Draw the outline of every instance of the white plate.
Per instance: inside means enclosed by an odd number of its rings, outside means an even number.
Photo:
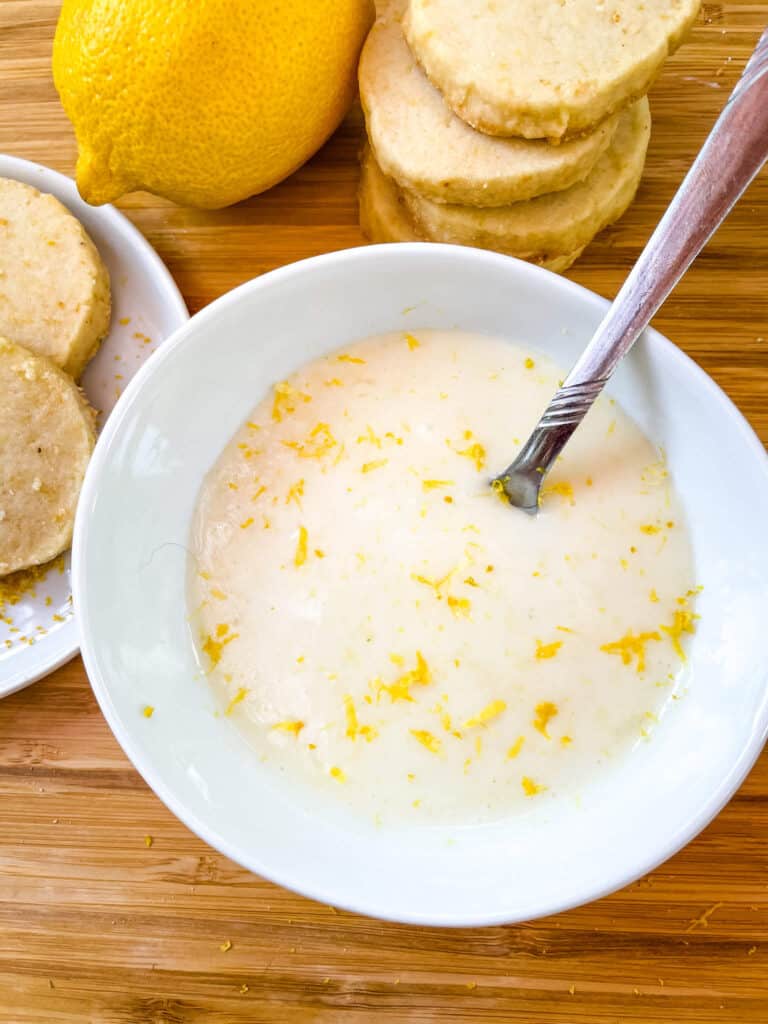
[[[58,172],[25,160],[0,154],[0,177],[19,180],[57,197],[83,224],[109,270],[112,292],[112,320],[109,335],[83,376],[82,385],[90,402],[100,411],[99,426],[103,423],[124,388],[145,360],[170,333],[190,318],[184,301],[167,268],[138,230],[112,206],[91,207],[80,198],[74,182]],[[2,614],[12,621],[0,621],[0,698],[25,687],[71,659],[79,649],[78,627],[72,612],[68,553],[63,560],[61,572],[54,568],[14,605],[6,607]]]
[[[473,925],[515,921],[555,912],[608,893],[656,866],[694,836],[732,795],[762,747],[768,726],[768,636],[764,623],[768,597],[768,460],[762,446],[733,404],[693,362],[655,331],[647,331],[612,379],[609,389],[653,440],[662,445],[686,509],[702,593],[696,601],[701,617],[691,646],[689,691],[665,716],[650,740],[583,789],[580,807],[553,794],[528,811],[489,825],[470,827],[382,827],[344,815],[323,797],[301,793],[272,777],[229,718],[214,716],[215,700],[195,663],[186,615],[186,548],[190,518],[202,478],[229,437],[271,385],[314,357],[362,337],[387,330],[456,327],[510,337],[552,355],[563,367],[572,364],[605,312],[605,301],[561,277],[497,254],[464,248],[419,244],[365,247],[316,258],[264,275],[221,298],[193,318],[138,375],[104,430],[86,478],[76,522],[73,561],[74,592],[83,632],[83,657],[98,700],[116,736],[144,778],[175,813],[211,845],[257,873],[320,900],[381,917],[428,924]],[[725,482],[737,487],[738,501],[723,500]],[[141,713],[146,704],[156,707],[151,719]]]

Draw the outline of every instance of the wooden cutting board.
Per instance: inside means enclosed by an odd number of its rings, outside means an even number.
[[[271,1024],[406,1022],[581,1024],[768,1021],[768,759],[764,755],[732,802],[692,844],[650,876],[591,906],[525,925],[464,930],[419,929],[373,921],[305,900],[249,874],[206,846],[172,816],[141,780],[114,741],[94,701],[79,659],[45,680],[0,703],[0,1024],[129,1024],[250,1021]],[[182,209],[140,193],[119,204],[166,260],[193,312],[233,286],[287,262],[364,242],[357,226],[355,194],[361,119],[354,112],[321,153],[288,182],[253,200],[213,214]],[[604,295],[613,297],[724,103],[768,16],[768,3],[706,3],[690,42],[667,66],[651,97],[654,127],[646,174],[637,201],[620,223],[600,236],[568,276]],[[761,176],[663,309],[655,324],[711,374],[743,410],[765,442],[768,438],[768,176]],[[50,75],[50,52],[58,5],[54,0],[0,0],[0,149],[72,173],[76,151],[72,130],[60,108]]]

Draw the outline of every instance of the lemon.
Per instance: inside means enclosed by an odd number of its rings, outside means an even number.
[[[93,205],[109,202],[130,191],[142,188],[182,204],[206,208],[219,208],[270,188],[304,163],[337,127],[355,96],[358,54],[373,18],[372,0],[131,0],[64,0],[55,36],[53,56],[53,78],[78,140],[77,185],[84,198]]]

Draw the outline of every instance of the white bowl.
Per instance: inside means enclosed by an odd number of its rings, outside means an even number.
[[[345,818],[320,801],[304,799],[271,778],[230,720],[213,716],[214,700],[195,665],[186,619],[185,570],[189,521],[203,475],[242,420],[272,384],[314,357],[367,335],[395,329],[454,327],[508,336],[550,354],[564,366],[571,365],[604,313],[606,301],[553,274],[495,253],[449,246],[409,244],[359,248],[303,261],[253,280],[211,304],[177,332],[135,377],[108,421],[89,468],[78,512],[74,550],[74,594],[82,631],[82,652],[97,698],[119,742],[152,788],[187,825],[214,847],[255,872],[316,899],[382,918],[435,925],[473,925],[518,921],[558,911],[606,894],[653,868],[692,838],[717,813],[742,781],[765,741],[768,722],[768,645],[764,621],[768,583],[768,459],[750,428],[718,387],[668,340],[648,330],[608,388],[652,439],[663,446],[689,518],[698,578],[705,588],[696,605],[702,617],[690,651],[690,692],[665,717],[650,741],[585,789],[582,805],[548,800],[522,816],[479,827],[382,828]],[[147,703],[157,709],[149,720],[140,713]]]

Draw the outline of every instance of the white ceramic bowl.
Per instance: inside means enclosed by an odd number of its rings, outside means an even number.
[[[213,717],[214,700],[196,670],[186,619],[185,573],[188,526],[201,479],[241,421],[271,385],[321,353],[377,332],[426,327],[454,327],[509,336],[571,365],[602,316],[607,303],[563,278],[500,255],[458,247],[412,244],[358,248],[297,263],[250,282],[214,302],[179,330],[135,377],[104,428],[88,473],[78,512],[74,551],[74,589],[85,663],[100,705],[123,748],[152,788],[189,827],[218,850],[263,876],[317,899],[378,917],[429,924],[473,925],[530,919],[594,899],[646,873],[690,840],[730,798],[763,746],[768,722],[768,643],[764,620],[768,590],[768,459],[742,416],[713,382],[670,342],[649,330],[620,368],[609,388],[650,437],[663,446],[688,514],[698,577],[705,587],[696,606],[702,617],[690,651],[690,691],[664,719],[651,741],[586,789],[581,807],[550,799],[521,816],[483,827],[381,828],[344,819],[320,802],[299,798],[270,777],[229,719]],[[146,703],[157,709],[150,720],[140,713]]]

